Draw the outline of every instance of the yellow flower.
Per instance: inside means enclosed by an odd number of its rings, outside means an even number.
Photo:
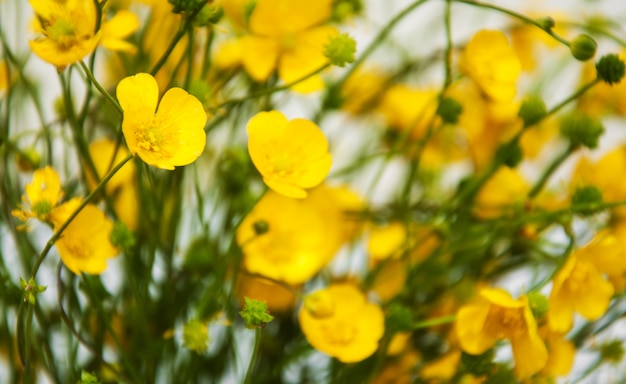
[[[284,287],[261,278],[240,274],[238,278],[238,283],[237,296],[240,303],[243,307],[245,297],[267,303],[270,313],[275,313],[279,312],[283,313],[291,309],[295,304],[296,297],[292,291]]]
[[[516,94],[516,83],[521,71],[521,65],[507,38],[502,32],[493,30],[481,30],[474,35],[464,50],[461,60],[461,70],[474,81],[489,98],[503,102],[512,100]]]
[[[113,222],[96,206],[92,204],[87,204],[65,229],[56,244],[60,257],[66,267],[75,274],[80,274],[84,272],[90,274],[101,274],[106,268],[108,259],[114,257],[118,254],[118,250],[111,244],[110,235],[113,228]],[[55,230],[66,221],[69,216],[81,203],[81,198],[74,198],[58,208],[54,220]]]
[[[542,369],[546,364],[548,357],[548,353],[545,345],[539,336],[536,323],[534,319],[525,296],[515,299],[505,290],[494,288],[485,288],[480,291],[481,300],[477,303],[465,305],[459,310],[455,324],[458,339],[462,349],[469,354],[481,354],[488,350],[499,340],[506,339],[510,341],[515,361],[515,371],[517,376],[522,379],[528,377]]]
[[[168,90],[158,105],[159,89],[156,81],[150,74],[141,73],[136,75],[127,77],[118,84],[117,91],[117,96],[124,113],[122,128],[127,144],[131,152],[138,155],[144,162],[159,168],[172,170],[176,166],[181,166],[189,164],[196,160],[203,151],[206,144],[206,135],[204,129],[207,116],[200,101],[180,88],[172,88]]]
[[[343,283],[341,284],[334,284],[323,290],[312,293],[305,298],[305,304],[299,313],[299,321],[302,331],[309,342],[314,348],[336,358],[345,363],[351,363],[360,361],[372,355],[378,349],[378,343],[384,332],[384,316],[380,307],[366,301],[365,295],[358,289],[350,284]],[[326,306],[332,309],[320,313],[306,304],[307,300],[319,298],[320,294],[328,302]]]
[[[626,235],[626,227],[623,222],[618,221],[609,228],[597,233],[591,241],[583,247],[577,251],[579,259],[590,262],[601,272],[607,275],[614,287],[615,293],[622,292],[626,286],[626,247],[623,240]]]
[[[332,258],[347,238],[354,223],[342,214],[347,205],[341,198],[342,190],[322,186],[312,190],[307,199],[297,200],[288,198],[271,191],[266,193],[242,222],[236,234],[238,244],[242,247],[244,255],[243,265],[249,272],[256,273],[291,284],[300,284],[305,282],[321,270]],[[258,235],[255,229],[259,222],[267,226],[267,232]]]
[[[285,196],[296,198],[303,198],[307,196],[306,188],[311,188],[320,184],[329,173],[333,161],[328,151],[328,143],[324,135],[317,125],[308,120],[299,118],[288,121],[284,115],[277,111],[259,113],[252,118],[247,125],[248,139],[248,150],[252,161],[263,177],[264,182],[273,190]]]
[[[26,221],[31,218],[35,218],[41,221],[49,221],[52,211],[59,203],[63,195],[59,176],[53,168],[47,166],[35,171],[31,183],[26,185],[25,190],[25,195],[21,198],[26,207],[20,207],[20,209],[12,211],[12,215],[23,221]]]
[[[411,138],[416,139],[423,137],[429,127],[434,121],[437,105],[437,91],[433,89],[413,89],[405,85],[397,84],[392,87],[383,95],[378,108],[385,117],[389,126],[399,131],[411,130]]]
[[[551,331],[548,326],[542,326],[540,329],[540,333],[543,339],[546,340],[549,352],[548,360],[545,367],[542,369],[541,374],[545,376],[552,377],[567,376],[569,373],[573,365],[576,353],[576,348],[573,343],[563,338],[563,334]]]
[[[425,364],[420,373],[420,377],[424,379],[430,379],[449,380],[457,373],[461,359],[461,350],[455,349],[436,359]]]
[[[548,322],[551,329],[556,332],[565,333],[571,329],[573,322],[574,312],[578,312],[588,320],[595,320],[602,316],[607,310],[614,292],[612,284],[605,279],[603,275],[593,263],[577,256],[580,251],[575,251],[569,258],[553,279],[553,285],[549,300]]]
[[[4,60],[0,60],[0,96],[2,91],[8,89],[10,83],[10,79],[9,75],[8,66],[7,62]]]
[[[112,18],[107,21],[102,23],[101,32],[102,32],[101,41],[102,46],[110,50],[131,53],[135,53],[137,49],[134,45],[124,40],[127,37],[134,33],[139,27],[139,18],[133,13],[126,10],[119,10]]]
[[[405,243],[407,235],[407,231],[405,225],[401,222],[392,222],[385,226],[371,226],[367,247],[368,254],[373,261],[380,261],[391,257],[396,258],[401,256],[402,247]]]
[[[528,184],[516,170],[503,166],[486,182],[479,192],[476,198],[476,215],[481,218],[488,219],[497,217],[503,215],[513,213],[516,207],[521,205],[525,199],[530,188]]]
[[[29,42],[32,51],[43,60],[61,68],[78,61],[96,49],[101,33],[95,33],[97,14],[94,1],[74,0],[59,1],[55,0],[29,0],[37,16],[34,23],[34,29],[40,36]]]
[[[339,33],[334,27],[319,25],[330,18],[332,10],[332,0],[309,1],[287,0],[258,0],[251,15],[249,23],[250,35],[243,36],[241,40],[242,48],[242,64],[253,79],[260,82],[267,80],[274,70],[278,68],[278,75],[280,79],[287,83],[294,81],[312,72],[328,62],[323,53],[323,47],[328,42],[329,38]],[[323,82],[320,76],[314,76],[292,88],[300,92],[310,92],[323,87]]]
[[[363,70],[359,67],[346,81],[341,88],[341,97],[342,101],[341,108],[355,115],[362,113],[367,113],[379,101],[380,95],[380,90],[384,87],[386,79],[382,71],[374,69],[367,70]]]

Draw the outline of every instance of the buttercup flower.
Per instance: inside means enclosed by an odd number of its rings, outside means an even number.
[[[86,273],[91,274],[101,274],[106,268],[108,259],[116,256],[119,251],[111,244],[110,235],[113,228],[113,223],[96,205],[88,204],[79,213],[66,228],[55,245],[64,264],[69,270],[76,274]],[[81,203],[81,198],[74,198],[61,206],[56,210],[53,222],[56,231],[69,217]]]
[[[341,199],[342,190],[322,186],[313,190],[306,199],[299,200],[287,198],[272,191],[266,193],[242,222],[236,233],[238,244],[243,248],[244,258],[243,265],[249,272],[256,273],[291,284],[300,284],[305,282],[321,270],[332,258],[350,234],[353,222],[342,214],[346,208],[352,208]],[[267,231],[259,235],[255,228],[260,223],[266,225]]]
[[[107,21],[102,23],[101,32],[102,30],[101,45],[110,50],[131,53],[136,53],[136,47],[132,44],[124,40],[139,28],[139,18],[133,13],[126,10],[119,10],[112,18]]]
[[[59,176],[53,168],[47,166],[35,171],[31,183],[26,185],[25,190],[25,195],[21,198],[25,206],[17,210],[12,211],[12,215],[23,221],[26,221],[31,218],[35,218],[41,221],[48,221],[53,210],[59,203],[63,195]]]
[[[502,102],[510,101],[516,96],[516,83],[521,71],[521,65],[518,58],[505,35],[501,31],[489,30],[482,30],[475,34],[467,45],[461,59],[461,70],[474,81],[489,98]]]
[[[496,217],[506,214],[511,214],[514,210],[516,205],[521,205],[530,189],[530,187],[517,170],[506,167],[501,167],[484,185],[479,192],[476,198],[476,213],[479,217],[487,219]]]
[[[172,170],[176,166],[181,166],[189,164],[196,160],[203,151],[206,144],[206,135],[204,131],[207,116],[200,101],[180,88],[172,88],[167,91],[159,104],[159,89],[156,81],[150,74],[141,73],[136,75],[127,77],[118,83],[117,92],[117,97],[124,112],[122,128],[126,142],[131,152],[138,155],[144,162],[159,168]]]
[[[314,348],[336,358],[345,363],[351,363],[360,361],[372,355],[378,349],[378,343],[384,332],[384,316],[381,308],[367,301],[364,294],[350,283],[332,284],[327,288],[308,295],[298,317],[302,331],[309,342]]]
[[[603,277],[603,275],[593,263],[578,257],[577,252],[574,252],[555,276],[553,280],[553,285],[549,300],[548,322],[551,329],[556,332],[565,333],[571,329],[573,322],[574,312],[578,312],[585,318],[589,320],[596,320],[606,312],[614,292],[612,284]]]
[[[515,373],[521,379],[526,378],[539,371],[545,366],[548,359],[548,352],[537,331],[537,325],[529,307],[525,295],[515,300],[507,291],[497,288],[485,288],[480,291],[481,300],[477,303],[465,305],[459,310],[455,324],[458,338],[461,348],[467,353],[476,355],[481,354],[493,347],[497,340],[507,339],[511,342],[515,363]]]
[[[332,163],[332,157],[328,152],[328,143],[324,135],[316,124],[308,120],[299,118],[288,121],[284,115],[277,111],[259,113],[252,118],[247,125],[248,139],[248,150],[252,161],[261,174],[266,185],[275,191],[285,196],[295,198],[304,198],[308,195],[305,189],[314,187],[320,184],[329,173]]]
[[[61,68],[78,61],[96,49],[101,33],[95,33],[96,22],[97,18],[96,6],[93,1],[73,0],[58,1],[54,0],[29,0],[37,16],[34,23],[34,28],[39,37],[29,42],[32,51],[43,60]]]

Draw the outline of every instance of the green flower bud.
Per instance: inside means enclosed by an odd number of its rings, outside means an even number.
[[[592,149],[597,147],[599,138],[604,132],[604,127],[600,121],[585,114],[577,113],[573,113],[561,119],[560,128],[561,134],[568,139],[573,146],[583,146]]]
[[[572,210],[576,213],[583,215],[591,215],[599,212],[603,201],[602,191],[598,188],[592,185],[580,187],[575,190],[571,198]]]
[[[534,318],[538,320],[544,317],[548,310],[549,306],[548,299],[544,295],[539,292],[535,291],[530,291],[526,296],[528,300],[528,303]]]
[[[349,63],[352,63],[355,59],[356,45],[356,41],[346,33],[342,33],[330,39],[324,48],[324,54],[332,64],[342,67]]]
[[[173,7],[172,12],[177,14],[182,13],[195,11],[205,0],[167,0]]]
[[[438,116],[440,116],[445,123],[452,124],[456,124],[463,110],[463,106],[456,100],[448,97],[444,97],[440,102],[436,112]]]
[[[24,172],[28,172],[33,171],[40,168],[41,161],[41,157],[38,151],[34,148],[30,148],[23,151],[17,152],[15,156],[18,169]]]
[[[203,27],[208,25],[215,24],[220,20],[223,15],[223,9],[217,6],[206,4],[200,11],[195,18],[193,22],[195,26],[199,27]]]
[[[250,329],[261,328],[273,320],[273,316],[268,313],[267,303],[256,300],[247,298],[249,297],[244,297],[245,302],[243,310],[239,312],[245,323],[246,327]]]
[[[253,223],[253,227],[254,231],[257,236],[263,235],[269,231],[269,224],[266,222],[268,221],[260,220]]]
[[[624,356],[624,352],[623,341],[617,339],[605,343],[600,346],[600,352],[601,360],[606,362],[617,363],[621,362]]]
[[[590,59],[594,57],[597,49],[597,44],[594,39],[589,36],[585,34],[579,34],[575,39],[571,41],[570,48],[571,53],[577,60],[581,61],[585,61]]]
[[[36,296],[40,293],[44,292],[48,288],[45,286],[41,286],[37,284],[33,278],[31,278],[27,281],[20,277],[20,285],[23,291],[24,296],[23,297],[24,302],[28,302],[32,305],[34,305],[36,301]]]
[[[207,325],[205,323],[198,320],[191,320],[183,326],[183,345],[187,348],[199,354],[206,352],[208,348],[209,336]]]
[[[610,85],[617,83],[619,83],[624,76],[626,68],[624,62],[620,59],[618,55],[614,54],[609,54],[602,57],[596,64],[597,76],[606,83]]]
[[[518,116],[524,121],[524,128],[534,125],[540,121],[546,116],[547,110],[545,103],[540,97],[536,96],[528,96],[522,103],[518,112]]]
[[[405,306],[400,304],[394,303],[388,308],[385,328],[392,332],[407,332],[413,330],[413,324],[414,322],[413,315],[410,309]]]
[[[502,144],[496,151],[496,157],[501,159],[502,163],[511,168],[515,167],[522,161],[523,157],[523,151],[518,141],[512,141],[514,142]]]
[[[116,247],[122,250],[126,251],[134,247],[136,243],[135,237],[133,233],[123,222],[118,220],[114,224],[110,237],[111,243]]]
[[[537,21],[541,27],[543,29],[546,31],[550,31],[555,25],[555,20],[551,17],[547,16],[549,17],[542,18],[537,20]]]
[[[101,383],[95,374],[90,373],[85,371],[81,371],[81,375],[80,379],[79,384],[99,384]]]

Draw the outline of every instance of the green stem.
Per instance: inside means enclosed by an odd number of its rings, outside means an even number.
[[[550,177],[554,172],[578,147],[574,145],[569,145],[567,149],[554,159],[550,164],[544,171],[531,190],[528,194],[528,197],[531,199],[535,197],[539,194]]]
[[[45,247],[36,261],[31,272],[31,278],[34,279],[41,264],[52,247],[62,234],[64,231],[85,206],[87,206],[104,187],[109,180],[129,161],[134,157],[131,153],[105,175],[95,189],[89,193],[79,206],[56,231],[47,242]]]
[[[259,355],[260,346],[262,333],[262,328],[258,326],[255,330],[255,338],[252,357],[249,364],[244,382],[244,384],[249,384],[252,382],[252,378],[255,370],[255,368]]]
[[[102,86],[96,79],[93,74],[93,73],[89,68],[83,61],[79,61],[80,66],[84,71],[87,76],[93,85],[97,88],[100,93],[114,108],[120,116],[123,116],[123,111],[118,103]]]
[[[415,9],[424,3],[429,0],[419,0],[409,5],[390,20],[387,24],[378,34],[374,39],[340,79],[340,80],[329,88],[333,88],[337,89],[341,87],[344,82],[348,79],[363,62],[368,58],[390,33],[396,25],[400,21]]]
[[[151,70],[150,74],[154,76],[161,68],[165,63],[171,54],[182,37],[186,34],[189,29],[193,29],[193,21],[197,15],[201,10],[208,2],[208,0],[201,3],[185,20],[183,26],[179,29],[166,50]]]
[[[304,81],[318,74],[333,64],[327,63],[310,73],[289,83],[285,84],[281,86],[271,88],[239,98],[232,99],[227,101],[223,102],[213,109],[217,110],[223,107],[233,104],[237,104],[247,100],[254,99],[259,97],[289,89],[295,85]]]
[[[549,35],[559,42],[568,47],[570,47],[570,42],[553,32],[552,29],[547,27],[541,23],[524,15],[518,13],[509,9],[501,7],[495,5],[472,0],[454,0],[454,1],[483,8],[491,9],[508,15],[516,18],[521,21],[535,26],[542,30]]]
[[[452,56],[453,46],[451,28],[451,0],[446,0],[446,4],[444,16],[445,33],[446,37],[445,60],[445,74],[444,89],[446,89],[451,85],[452,81]]]
[[[427,320],[413,324],[413,328],[414,330],[418,329],[427,328],[433,326],[451,323],[455,321],[456,319],[456,315],[450,315],[452,316],[447,316],[429,320]]]

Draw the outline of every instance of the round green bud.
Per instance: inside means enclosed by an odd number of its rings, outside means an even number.
[[[346,33],[342,33],[330,39],[324,48],[324,54],[333,65],[342,67],[349,63],[352,63],[355,59],[356,45],[356,41]]]
[[[614,84],[619,83],[624,76],[626,68],[624,62],[620,59],[618,55],[614,54],[609,54],[602,57],[596,64],[596,69],[598,78],[610,85]]]
[[[244,297],[245,303],[242,311],[238,312],[243,319],[247,328],[252,329],[259,328],[263,328],[265,324],[270,322],[274,319],[268,312],[268,308],[266,303],[257,300]]]
[[[191,320],[183,326],[183,345],[187,348],[199,354],[205,353],[208,349],[209,336],[207,324],[198,320]]]
[[[193,22],[194,25],[198,27],[203,27],[208,25],[215,24],[220,20],[223,15],[223,8],[213,5],[206,4],[200,11],[197,15]]]
[[[577,60],[581,61],[585,61],[590,59],[594,57],[597,49],[597,44],[593,38],[588,35],[584,34],[579,34],[575,39],[571,41],[570,46],[570,50],[572,54]]]
[[[551,17],[547,16],[549,17],[542,18],[537,20],[537,21],[541,27],[543,29],[546,31],[550,31],[555,25],[555,20]]]
[[[172,13],[179,13],[192,12],[196,10],[205,0],[167,0],[173,6]]]
[[[548,312],[549,306],[548,299],[544,295],[539,292],[535,291],[530,291],[526,296],[528,300],[528,303],[534,318],[538,320],[542,318]]]
[[[456,100],[448,97],[444,97],[440,102],[437,109],[437,115],[441,117],[444,122],[450,124],[456,124],[463,110],[463,106]]]
[[[601,360],[607,362],[618,363],[623,361],[624,353],[623,340],[613,340],[600,345],[600,352]]]
[[[573,113],[563,118],[560,123],[560,131],[563,136],[568,139],[573,146],[583,146],[592,149],[597,147],[600,136],[604,133],[604,127],[600,121],[582,113]]]
[[[256,235],[259,236],[264,234],[268,232],[269,230],[269,225],[266,221],[262,220],[259,220],[253,223],[253,229]]]
[[[523,151],[518,141],[513,141],[513,142],[502,144],[496,151],[496,157],[501,159],[502,163],[511,168],[515,167],[522,161],[523,157]]]
[[[522,103],[518,112],[518,116],[524,121],[524,128],[531,126],[538,123],[540,121],[546,116],[547,110],[545,103],[540,97],[536,96],[528,96]]]
[[[572,210],[576,213],[583,215],[591,215],[599,212],[603,201],[602,191],[598,188],[592,185],[578,187],[574,192],[571,198]]]
[[[41,157],[38,151],[34,148],[30,148],[16,153],[15,158],[18,169],[24,172],[28,172],[33,171],[40,168],[41,161]]]

